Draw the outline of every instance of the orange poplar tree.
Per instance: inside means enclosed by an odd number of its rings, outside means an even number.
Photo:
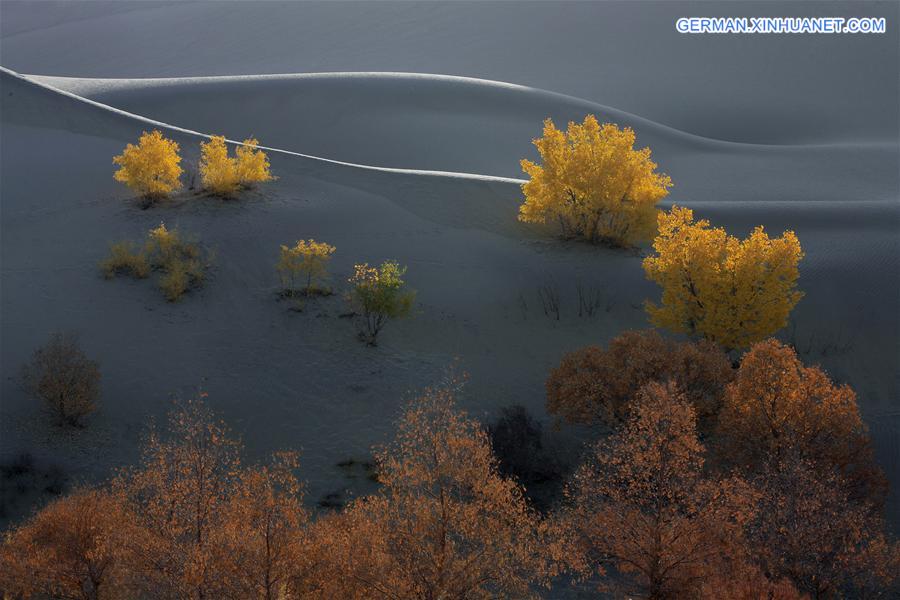
[[[849,597],[856,598],[892,597],[890,590],[896,592],[900,583],[900,546],[886,537],[882,519],[873,515],[872,508],[851,498],[847,491],[847,484],[837,471],[823,471],[819,465],[793,453],[772,460],[753,482],[759,493],[758,512],[747,528],[748,541],[764,570],[774,576],[791,578],[799,590],[815,598]]]
[[[695,410],[673,384],[648,383],[639,393],[621,430],[595,445],[586,462],[578,470],[566,491],[567,504],[559,516],[558,530],[565,550],[558,558],[581,576],[601,576],[611,566],[619,576],[610,578],[607,586],[622,594],[655,599],[696,596],[699,590],[728,564],[727,557],[740,553],[743,524],[753,515],[753,490],[739,478],[713,479],[704,475],[704,448],[697,438]]]
[[[29,520],[8,534],[0,551],[0,589],[13,597],[32,598],[50,597],[83,600],[99,600],[127,595],[127,562],[123,548],[132,518],[119,498],[107,491],[82,489],[52,502]]]
[[[300,597],[313,568],[313,552],[305,531],[310,517],[302,502],[302,489],[294,473],[298,465],[298,456],[292,452],[281,452],[274,456],[271,464],[242,469],[228,498],[220,510],[221,529],[216,536],[219,541],[219,553],[217,560],[227,597],[273,600],[291,597]]]
[[[793,454],[820,464],[824,471],[835,467],[846,480],[852,498],[881,503],[887,490],[886,478],[876,464],[867,428],[859,413],[855,393],[848,385],[835,385],[820,368],[804,366],[793,349],[772,338],[753,346],[744,356],[734,381],[726,388],[717,431],[720,454],[727,463],[751,473],[761,470],[768,462]]]
[[[714,344],[706,341],[680,343],[663,337],[654,330],[624,332],[612,340],[607,349],[592,345],[566,354],[558,367],[552,370],[546,382],[547,411],[571,423],[600,423],[609,427],[618,427],[628,415],[635,392],[647,383],[673,381],[697,412],[702,430],[710,429],[720,407],[725,385],[735,376],[729,358]]]
[[[453,384],[442,388],[430,390],[408,407],[400,420],[395,441],[376,455],[378,477],[383,486],[381,493],[354,501],[343,514],[334,517],[328,531],[337,542],[335,573],[345,587],[348,580],[358,585],[351,596],[345,588],[340,593],[346,597],[389,598],[469,598],[530,597],[532,584],[543,581],[543,573],[537,516],[526,504],[521,489],[511,480],[500,476],[484,428],[455,407]]]

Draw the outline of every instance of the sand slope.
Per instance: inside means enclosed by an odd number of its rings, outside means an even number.
[[[542,120],[551,116],[561,128],[570,120],[581,121],[587,113],[635,130],[639,146],[651,146],[655,161],[676,181],[675,196],[680,201],[710,197],[715,189],[715,200],[841,201],[895,199],[898,185],[896,142],[851,142],[796,146],[765,146],[730,143],[686,133],[617,109],[547,91],[500,82],[432,75],[393,73],[332,73],[324,74],[112,80],[40,77],[35,80],[136,114],[199,131],[220,133],[237,140],[254,135],[265,145],[336,160],[383,167],[448,171],[514,178],[523,177],[519,162],[522,157],[537,159],[530,140],[540,136]],[[804,186],[785,186],[781,171],[804,171]],[[753,185],[734,185],[736,180]]]
[[[692,133],[735,141],[793,144],[820,141],[895,140],[898,126],[898,33],[895,26],[878,36],[683,36],[674,30],[675,19],[685,16],[880,16],[895,24],[900,16],[897,3],[851,2],[747,2],[704,3],[662,0],[638,2],[292,2],[288,1],[246,2],[2,2],[2,64],[19,72],[86,77],[133,78],[311,72],[384,71],[446,74],[505,81],[563,93],[620,108]]]

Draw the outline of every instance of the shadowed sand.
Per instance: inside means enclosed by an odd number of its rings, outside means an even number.
[[[779,146],[737,144],[707,139],[585,101],[525,87],[471,79],[393,74],[317,75],[139,81],[39,79],[43,84],[4,71],[1,76],[3,141],[0,297],[2,301],[0,453],[27,449],[65,463],[76,476],[94,480],[133,458],[145,419],[166,413],[169,393],[204,384],[215,407],[243,438],[254,458],[283,447],[301,448],[310,502],[345,484],[336,463],[384,440],[410,391],[435,382],[455,358],[472,377],[462,404],[479,417],[518,402],[545,419],[543,381],[564,352],[591,343],[603,343],[624,329],[647,326],[641,303],[659,293],[644,277],[636,254],[556,241],[549,230],[520,225],[515,218],[520,199],[517,165],[547,114],[561,122],[590,112],[632,127],[677,184],[670,198],[740,236],[761,223],[772,233],[795,229],[806,252],[799,285],[807,293],[795,312],[795,336],[807,362],[817,362],[856,389],[882,463],[896,486],[900,478],[898,390],[898,270],[896,145],[882,142]],[[276,181],[234,202],[184,196],[143,211],[112,178],[112,156],[153,126],[179,141],[188,159],[196,157],[202,134],[223,133],[235,140],[254,134],[269,148]],[[340,289],[356,262],[394,258],[409,266],[408,281],[420,294],[415,318],[389,325],[378,349],[363,348],[354,338],[340,295],[317,301],[298,314],[276,300],[275,264],[279,245],[310,236],[335,245],[333,284]],[[16,368],[55,329],[78,329],[87,352],[102,363],[104,404],[84,436],[59,440],[43,427],[39,413],[15,383]],[[140,236],[161,221],[194,234],[216,251],[216,267],[207,285],[178,304],[166,304],[148,282],[102,280],[97,267],[111,241]],[[601,289],[608,307],[590,319],[577,317],[576,282]],[[546,284],[559,289],[563,312],[559,321],[545,316],[536,291]],[[895,492],[888,510],[895,525],[899,517]],[[44,84],[86,95],[90,103]]]
[[[836,379],[854,385],[883,463],[896,487],[898,479],[897,338],[896,290],[898,286],[896,176],[884,167],[897,158],[897,146],[876,143],[778,147],[725,143],[701,138],[585,102],[532,89],[477,81],[395,75],[308,76],[112,82],[42,79],[141,117],[89,103],[4,71],[2,78],[3,159],[2,164],[2,393],[0,451],[7,454],[26,448],[65,464],[77,477],[96,478],[133,459],[139,434],[148,416],[160,417],[168,407],[167,394],[205,382],[213,402],[257,457],[286,446],[302,448],[310,502],[345,484],[335,463],[383,440],[409,391],[433,383],[456,357],[472,377],[464,405],[479,417],[516,402],[543,416],[543,380],[564,352],[646,324],[640,302],[658,293],[643,277],[638,255],[555,241],[547,230],[522,226],[515,220],[522,193],[510,176],[545,114],[576,117],[589,110],[632,125],[677,185],[670,197],[741,236],[759,223],[774,233],[794,228],[806,252],[799,283],[807,295],[797,308],[795,337],[809,362],[821,362]],[[177,139],[188,157],[196,156],[200,132],[257,137],[282,150],[269,153],[278,180],[236,202],[184,197],[143,211],[112,178],[111,157],[151,126]],[[279,244],[311,236],[335,244],[334,284],[339,290],[355,262],[395,258],[409,266],[408,280],[419,292],[418,314],[409,321],[390,324],[378,350],[356,342],[339,296],[317,301],[298,314],[276,300],[275,262]],[[77,439],[56,440],[14,381],[15,369],[55,329],[79,329],[87,352],[101,361],[104,403],[89,431]],[[196,234],[218,254],[209,284],[179,304],[166,304],[147,282],[103,281],[96,267],[111,240],[139,236],[161,221]],[[589,320],[577,316],[576,282],[601,288],[609,308]],[[557,286],[564,304],[560,321],[545,317],[536,290],[543,285]],[[412,104],[421,108],[410,118],[429,127],[402,127],[400,117]],[[341,110],[354,115],[349,124],[334,118]],[[346,162],[400,168],[394,171],[351,165]],[[503,106],[511,116],[494,127]],[[470,173],[419,173],[409,168]],[[889,507],[896,523],[896,493]]]

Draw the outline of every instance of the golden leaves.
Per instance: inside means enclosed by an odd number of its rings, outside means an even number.
[[[662,287],[661,306],[648,301],[646,309],[653,324],[673,331],[701,335],[727,348],[743,348],[772,334],[786,325],[790,312],[803,296],[795,287],[799,274],[798,264],[804,255],[794,232],[788,231],[779,238],[770,238],[760,226],[746,239],[740,240],[728,235],[723,228],[711,228],[707,220],[693,221],[693,211],[675,206],[669,213],[660,213],[658,219],[659,233],[653,244],[655,254],[643,260],[645,276]]]
[[[566,132],[559,131],[549,118],[544,123],[543,137],[534,141],[543,162],[539,165],[527,160],[521,161],[522,169],[530,178],[522,187],[526,201],[520,206],[519,220],[530,223],[559,222],[564,237],[580,237],[592,242],[601,242],[619,246],[628,246],[652,236],[655,227],[656,203],[667,195],[672,183],[668,175],[655,173],[657,166],[650,158],[649,148],[634,151],[635,134],[630,128],[620,129],[614,124],[599,125],[594,115],[588,115],[581,125],[570,121]]]
[[[212,136],[209,141],[201,144],[200,174],[204,188],[215,194],[228,197],[233,195],[242,187],[248,187],[255,183],[273,180],[267,155],[261,150],[257,150],[258,140],[251,138],[243,141],[243,145],[237,146],[234,157],[229,157],[224,136]]]
[[[297,292],[296,285],[296,278],[305,278],[305,285],[302,291],[307,297],[316,291],[325,291],[317,286],[327,277],[327,264],[336,248],[326,243],[310,240],[298,240],[293,247],[282,245],[280,249],[280,257],[275,269],[280,273],[283,292],[289,295],[293,295]]]
[[[358,580],[358,597],[341,590],[342,597],[463,598],[528,597],[530,584],[542,580],[543,564],[538,540],[536,515],[528,508],[516,483],[499,475],[488,439],[483,427],[455,406],[454,385],[427,391],[408,406],[398,424],[395,440],[376,455],[381,493],[356,501],[325,525],[335,539],[345,540],[333,550],[334,569],[346,579]]]
[[[113,174],[116,180],[124,183],[141,195],[150,198],[164,197],[180,187],[179,177],[183,171],[180,165],[179,147],[177,143],[163,137],[160,131],[155,130],[150,133],[145,132],[141,135],[138,145],[128,144],[122,154],[113,158],[113,163],[121,167]]]

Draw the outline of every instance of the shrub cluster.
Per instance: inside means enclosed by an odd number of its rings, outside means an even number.
[[[181,187],[180,178],[183,172],[178,143],[163,137],[159,130],[150,133],[144,132],[140,138],[138,145],[128,144],[122,154],[114,157],[113,162],[121,167],[113,174],[115,179],[127,185],[141,196],[149,200],[164,198]],[[229,157],[224,136],[212,136],[209,141],[201,144],[201,156],[199,168],[204,189],[213,194],[229,197],[235,195],[240,189],[250,187],[257,183],[273,180],[267,154],[258,148],[260,142],[253,138],[246,139],[236,149],[234,157]]]
[[[151,266],[145,252],[137,247],[133,242],[126,240],[110,244],[110,255],[100,263],[101,269],[107,280],[119,275],[126,275],[141,279],[147,278],[150,274]]]
[[[202,285],[209,258],[196,243],[185,240],[177,229],[170,230],[162,222],[159,227],[150,230],[143,246],[139,248],[134,243],[127,241],[111,244],[110,256],[101,262],[101,270],[106,278],[112,278],[118,275],[128,275],[142,279],[148,277],[152,270],[160,273],[158,284],[166,299],[172,302],[179,300],[190,288]]]
[[[240,189],[249,187],[256,183],[273,180],[268,159],[264,152],[258,149],[258,141],[252,138],[243,141],[243,145],[236,147],[236,157],[229,157],[224,136],[212,136],[209,141],[201,144],[201,158],[199,167],[203,186],[207,191],[220,196],[230,197],[236,194]]]
[[[109,486],[81,490],[58,500],[9,533],[0,549],[0,589],[18,597],[86,597],[197,598],[463,598],[530,597],[539,585],[548,587],[586,578],[615,597],[668,598],[776,598],[889,597],[897,591],[900,546],[887,535],[871,497],[853,494],[837,458],[847,439],[841,420],[858,420],[846,392],[826,385],[807,391],[802,379],[818,376],[802,367],[799,382],[788,373],[795,357],[772,340],[751,348],[735,381],[727,385],[725,408],[742,414],[710,440],[700,439],[694,407],[676,382],[651,381],[633,393],[627,414],[609,435],[591,445],[584,460],[566,485],[564,501],[542,516],[530,507],[521,484],[503,474],[493,444],[526,473],[533,465],[518,450],[539,452],[539,429],[518,411],[505,415],[491,433],[456,406],[457,382],[428,391],[405,407],[393,440],[374,454],[380,490],[314,519],[304,506],[293,453],[280,453],[268,464],[246,466],[240,459],[240,443],[213,416],[201,396],[175,408],[167,432],[153,431],[146,439],[140,464],[120,472]],[[764,443],[759,456],[732,455],[725,465],[706,446],[741,444],[768,417],[781,428]],[[805,418],[797,403],[813,408],[821,399],[806,394],[839,396],[826,409]],[[792,398],[769,415],[773,380],[778,395]]]
[[[349,278],[350,288],[346,298],[352,311],[348,316],[355,317],[360,339],[372,346],[377,345],[377,336],[389,320],[406,317],[411,313],[415,295],[402,278],[407,269],[395,261],[384,261],[380,267],[371,267],[365,263],[354,265],[354,276]],[[309,297],[317,295],[329,295],[331,290],[323,285],[328,277],[328,264],[336,248],[329,244],[311,239],[297,241],[294,246],[281,246],[279,259],[275,267],[280,279],[282,297]]]

